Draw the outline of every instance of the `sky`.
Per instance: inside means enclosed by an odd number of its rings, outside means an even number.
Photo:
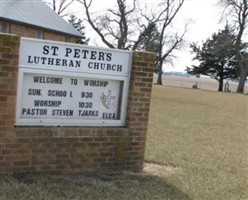
[[[216,5],[219,0],[185,0],[185,2],[174,22],[173,27],[178,30],[184,28],[185,23],[190,20],[192,21],[188,27],[188,30],[185,36],[186,43],[186,47],[183,49],[174,53],[177,59],[174,59],[173,66],[170,64],[164,64],[163,71],[178,71],[185,72],[186,66],[190,66],[193,64],[192,59],[194,55],[190,53],[189,44],[193,42],[198,42],[199,46],[204,41],[212,36],[212,34],[219,31],[219,29],[222,29],[224,25],[220,23],[222,9]],[[92,8],[94,8],[94,12],[99,12],[116,4],[116,0],[93,0]],[[83,23],[86,27],[85,32],[87,37],[90,37],[90,41],[89,45],[96,45],[96,43],[100,44],[96,36],[86,22]],[[82,9],[81,5],[73,7],[73,11],[78,15],[82,14]],[[161,0],[141,0],[142,2],[152,6],[155,1],[160,2]],[[127,0],[128,2],[132,0]]]
[[[217,32],[226,25],[220,22],[222,11],[220,7],[216,5],[218,0],[186,0],[185,4],[183,5],[182,9],[176,19],[176,25],[179,24],[179,25],[185,23],[181,20],[185,20],[191,19],[192,21],[188,28],[188,32],[186,34],[185,39],[188,45],[185,48],[178,52],[176,52],[177,59],[174,62],[174,66],[169,65],[165,65],[164,70],[167,71],[184,71],[186,68],[186,66],[190,66],[193,64],[192,59],[194,55],[190,53],[189,43],[196,42],[200,45],[202,44],[202,41],[206,41],[206,39],[211,38],[212,34]]]

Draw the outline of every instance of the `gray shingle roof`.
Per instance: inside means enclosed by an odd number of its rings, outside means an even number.
[[[40,27],[40,28],[54,31],[77,37],[82,37],[81,33],[74,29],[74,27],[69,24],[56,13],[45,4],[45,3],[40,0],[0,0],[0,18],[18,23],[22,23],[27,24],[31,26]]]

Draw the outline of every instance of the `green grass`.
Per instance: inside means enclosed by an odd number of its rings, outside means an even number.
[[[146,160],[161,164],[153,169],[146,169],[146,174],[135,174],[126,172],[113,174],[99,174],[69,177],[65,176],[21,174],[13,175],[0,175],[0,200],[39,200],[43,199],[64,200],[72,199],[101,200],[169,200],[248,200],[248,96],[244,95],[196,90],[154,86],[153,90],[146,151]]]
[[[197,200],[248,200],[248,97],[244,95],[185,89],[154,86],[153,93],[146,152],[146,159],[152,161],[171,165],[179,169],[176,175],[165,177],[169,184],[174,185],[181,191],[186,194],[191,198]]]

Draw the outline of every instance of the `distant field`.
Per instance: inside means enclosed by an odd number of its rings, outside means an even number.
[[[155,199],[160,200],[248,200],[248,96],[232,93],[222,93],[210,91],[160,86],[154,85],[152,95],[151,108],[146,150],[146,160],[144,173],[134,173],[130,172],[72,176],[38,175],[26,174],[0,175],[0,200],[44,200],[48,199],[59,200],[151,200]]]
[[[197,78],[193,76],[187,77],[181,76],[167,75],[163,75],[163,79],[162,77],[164,87],[165,86],[169,86],[187,88],[192,88],[193,85],[197,83],[199,88],[199,89],[217,91],[218,89],[218,83],[216,80],[206,77]],[[229,86],[229,90],[230,88],[231,92],[235,92],[237,88],[238,84],[237,82],[229,81],[228,80]],[[244,93],[248,93],[248,82],[245,86],[245,89]],[[157,76],[155,73],[154,75],[154,82],[155,84],[157,80]],[[226,83],[226,81],[223,82]]]
[[[179,191],[186,194],[194,200],[248,200],[248,96],[238,94],[188,89],[176,88],[160,86],[154,86],[152,100],[148,135],[147,139],[146,160],[153,162],[161,163],[174,168],[174,173],[168,175],[164,175],[168,183],[177,187]]]

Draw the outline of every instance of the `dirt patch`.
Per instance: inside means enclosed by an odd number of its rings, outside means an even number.
[[[167,176],[172,175],[179,172],[180,171],[179,168],[173,166],[161,164],[151,163],[147,162],[145,163],[144,164],[143,173],[151,175],[162,175]]]

